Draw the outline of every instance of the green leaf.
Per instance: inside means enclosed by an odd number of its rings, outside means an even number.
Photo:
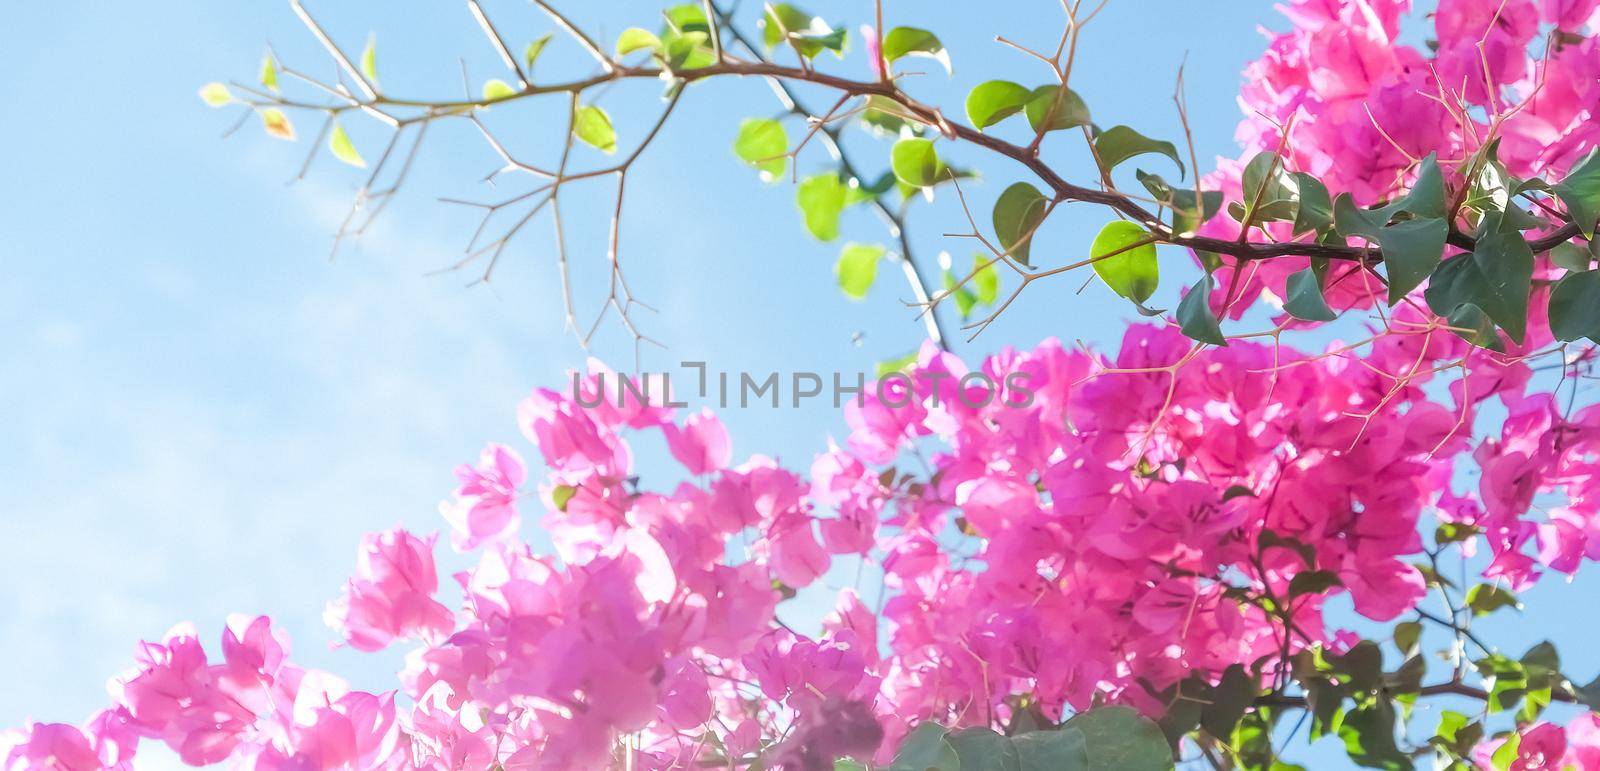
[[[277,108],[267,108],[259,111],[265,132],[270,136],[292,142],[296,136],[292,123],[284,112]]]
[[[886,250],[882,245],[853,243],[845,244],[835,265],[835,274],[841,290],[849,297],[856,300],[864,299],[875,280],[879,260],[886,254]]]
[[[955,302],[962,319],[966,320],[977,303],[977,298],[975,294],[964,286],[958,286],[958,278],[947,268],[942,274],[943,286]]]
[[[910,27],[894,27],[884,37],[882,43],[882,57],[890,63],[906,56],[922,56],[935,59],[950,73],[952,69],[948,52],[937,36],[927,30]]]
[[[620,57],[639,50],[647,50],[655,51],[660,49],[662,44],[659,38],[654,34],[644,29],[636,27],[631,27],[626,29],[620,34],[616,44],[616,55]]]
[[[523,59],[528,75],[531,79],[536,62],[552,38],[553,33],[547,33],[529,43],[524,50]]]
[[[804,58],[811,59],[824,50],[831,50],[842,57],[846,36],[845,29],[834,30],[820,18],[815,18],[787,2],[768,6],[761,22],[763,41],[769,51],[780,43],[787,42]]]
[[[1115,293],[1142,305],[1155,291],[1159,282],[1159,269],[1156,250],[1151,235],[1139,225],[1119,220],[1107,224],[1094,239],[1091,250],[1092,265],[1096,273]]]
[[[1226,346],[1227,342],[1222,334],[1219,321],[1210,306],[1209,297],[1214,288],[1213,277],[1208,273],[1182,298],[1176,312],[1182,333],[1194,340],[1220,346]]]
[[[333,126],[329,139],[329,147],[333,155],[342,162],[360,168],[365,168],[367,164],[357,150],[346,132],[341,125],[336,122]]]
[[[946,739],[958,754],[960,771],[1021,771],[1022,767],[1019,753],[1011,740],[985,727],[970,727],[947,734]]]
[[[1083,771],[1091,767],[1085,735],[1080,729],[1064,727],[1056,730],[1037,730],[1015,735],[1011,740],[1018,753],[1021,767],[1024,771]]]
[[[219,82],[210,82],[200,88],[198,94],[205,104],[214,108],[225,106],[234,100],[227,86]]]
[[[1291,175],[1295,183],[1298,194],[1298,206],[1295,217],[1293,231],[1296,236],[1308,232],[1324,232],[1332,227],[1334,221],[1333,206],[1328,189],[1324,184],[1309,174],[1302,172],[1296,172]]]
[[[1448,225],[1444,220],[1446,203],[1443,179],[1435,155],[1430,154],[1421,164],[1417,181],[1405,196],[1384,206],[1366,210],[1358,208],[1349,194],[1342,194],[1334,201],[1334,221],[1337,232],[1344,237],[1359,237],[1380,243],[1389,281],[1388,301],[1392,306],[1417,287],[1439,267],[1448,234]],[[1396,219],[1399,214],[1410,214],[1411,219]]]
[[[1089,762],[1086,768],[1090,771],[1164,771],[1174,767],[1171,750],[1158,726],[1131,708],[1123,706],[1106,706],[1077,714],[1063,724],[1063,729],[1073,729],[1082,732]]]
[[[1521,343],[1525,332],[1534,256],[1526,240],[1520,232],[1498,232],[1479,238],[1473,253],[1456,256],[1442,263],[1434,273],[1425,294],[1428,305],[1439,315],[1448,316],[1460,305],[1470,303],[1479,307],[1515,341]]]
[[[576,486],[566,485],[558,485],[552,489],[552,502],[558,511],[565,512],[568,504],[577,491]]]
[[[1031,127],[1037,132],[1062,130],[1091,124],[1090,112],[1081,97],[1075,92],[1062,86],[1044,86],[1033,90],[1032,96],[1024,108]],[[1044,126],[1048,116],[1050,125]],[[1061,94],[1058,105],[1057,93]]]
[[[668,69],[673,71],[698,68],[708,66],[714,63],[714,53],[709,46],[710,36],[704,31],[687,31],[680,34],[672,35],[664,38],[665,60]]]
[[[1317,570],[1303,572],[1296,574],[1289,584],[1289,593],[1291,598],[1302,595],[1321,594],[1337,586],[1341,586],[1342,582],[1336,573],[1324,570]]]
[[[1466,596],[1467,607],[1471,609],[1475,616],[1483,616],[1502,608],[1508,607],[1519,610],[1523,606],[1512,592],[1491,584],[1477,584],[1470,588]]]
[[[1595,256],[1592,251],[1599,242],[1591,242],[1589,250],[1569,242],[1564,242],[1552,248],[1549,253],[1550,259],[1556,266],[1564,268],[1570,271],[1587,271],[1592,267]]]
[[[1136,177],[1157,200],[1173,211],[1173,231],[1181,235],[1193,232],[1216,215],[1223,203],[1223,194],[1219,191],[1201,191],[1197,202],[1196,191],[1192,188],[1185,189],[1172,186],[1161,176],[1136,170]]]
[[[996,262],[991,262],[987,265],[978,269],[972,281],[978,303],[991,306],[998,298],[999,290],[999,276]],[[976,255],[974,259],[975,268],[987,259],[984,255]]]
[[[748,118],[741,122],[738,134],[733,145],[735,153],[748,164],[758,169],[763,180],[770,182],[780,179],[787,165],[788,138],[783,126],[778,120],[762,118]]]
[[[601,108],[591,105],[579,106],[574,115],[573,132],[576,137],[585,143],[608,154],[616,152],[616,139],[614,130],[608,114]]]
[[[1555,186],[1553,191],[1566,205],[1570,216],[1587,239],[1594,239],[1597,220],[1600,220],[1600,148],[1595,148],[1583,159],[1572,167],[1562,181]]]
[[[1414,767],[1409,757],[1398,749],[1395,737],[1396,717],[1393,706],[1389,701],[1381,699],[1370,704],[1350,711],[1345,717],[1339,729],[1339,734],[1352,761],[1363,767],[1385,769],[1389,771],[1409,771]]]
[[[1284,310],[1296,318],[1308,321],[1332,321],[1338,317],[1328,305],[1323,294],[1323,285],[1327,268],[1327,258],[1313,258],[1311,266],[1296,272],[1287,279]]]
[[[1556,340],[1573,341],[1583,338],[1600,339],[1600,271],[1584,271],[1569,274],[1556,283],[1550,294],[1548,309],[1551,330]]]
[[[515,88],[503,80],[497,79],[491,79],[484,83],[481,94],[482,101],[489,102],[501,100],[515,96],[517,92]]]
[[[1408,657],[1418,652],[1422,628],[1421,623],[1414,621],[1408,621],[1396,624],[1393,635],[1394,641],[1401,654]]]
[[[916,138],[907,138],[896,141],[891,151],[891,168],[898,180],[909,186],[919,188],[931,186],[943,176],[944,168],[938,157],[931,140]]]
[[[1477,305],[1470,303],[1463,303],[1446,317],[1446,323],[1453,333],[1477,347],[1499,352],[1503,352],[1504,348],[1493,321]]]
[[[675,34],[684,34],[692,32],[710,33],[710,25],[701,2],[687,2],[666,9],[663,13],[669,29]]]
[[[796,201],[803,215],[806,228],[817,239],[826,242],[838,237],[840,215],[846,204],[848,188],[835,173],[829,172],[804,179],[797,187]]]
[[[881,379],[887,375],[906,370],[918,361],[920,350],[913,350],[908,353],[898,357],[877,362],[875,369],[875,377]]]
[[[1251,705],[1257,694],[1257,684],[1246,672],[1243,666],[1235,664],[1227,668],[1217,684],[1211,690],[1208,701],[1204,706],[1200,720],[1201,726],[1214,736],[1230,736],[1235,726]]]
[[[269,89],[274,92],[278,92],[279,88],[278,65],[270,53],[263,58],[259,78],[262,86]]]
[[[361,56],[360,65],[363,74],[370,84],[376,86],[378,82],[378,76],[376,64],[376,40],[375,35],[370,35]]]
[[[992,215],[992,222],[1001,247],[1017,260],[1025,265],[1030,264],[1030,257],[1032,236],[1043,219],[1047,208],[1047,201],[1037,188],[1026,182],[1017,182],[1008,187],[997,200]]]
[[[1094,140],[1095,150],[1104,170],[1108,173],[1122,162],[1142,154],[1155,153],[1167,156],[1179,167],[1181,177],[1187,172],[1175,145],[1171,142],[1152,139],[1125,125],[1117,125],[1099,134]]]
[[[1242,201],[1230,206],[1230,213],[1241,223],[1248,221],[1254,226],[1270,221],[1292,221],[1296,219],[1298,208],[1298,191],[1295,178],[1286,168],[1280,156],[1275,152],[1262,152],[1255,155],[1242,171],[1241,179]]]
[[[1024,86],[1010,81],[992,80],[983,83],[971,90],[966,101],[966,110],[969,120],[980,130],[997,123],[1008,117],[1024,110],[1033,97],[1033,92]]]
[[[926,721],[917,725],[902,743],[888,771],[961,771],[962,767],[960,758],[948,740],[946,728]]]

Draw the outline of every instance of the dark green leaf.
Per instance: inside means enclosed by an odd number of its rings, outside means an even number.
[[[1251,705],[1257,694],[1257,685],[1241,665],[1234,664],[1226,669],[1216,685],[1211,689],[1209,703],[1204,706],[1200,721],[1203,728],[1213,736],[1224,737],[1231,735],[1235,726]]]
[[[922,722],[904,739],[888,771],[961,771],[961,760],[947,738],[947,729],[933,722]]]
[[[1090,768],[1090,763],[1085,734],[1076,728],[1063,728],[1056,730],[1038,730],[1015,735],[1012,739],[1013,745],[1018,751],[1021,767],[1025,771],[1085,771]]]
[[[1328,190],[1324,184],[1309,174],[1301,172],[1291,174],[1298,191],[1298,205],[1293,230],[1296,236],[1308,232],[1322,232],[1332,227],[1334,221],[1333,206]]]
[[[1062,130],[1087,125],[1091,122],[1090,112],[1081,97],[1075,92],[1063,86],[1044,86],[1034,89],[1024,109],[1031,127],[1037,132]],[[1050,125],[1045,125],[1048,116]]]
[[[1338,317],[1328,305],[1323,294],[1322,284],[1326,269],[1326,258],[1321,259],[1321,270],[1317,269],[1318,259],[1314,258],[1312,266],[1301,270],[1293,274],[1287,279],[1286,288],[1287,297],[1284,304],[1284,310],[1296,318],[1308,321],[1332,321]]]
[[[1011,81],[992,80],[979,85],[970,92],[966,101],[966,111],[969,119],[975,127],[981,130],[1023,110],[1033,98],[1033,92],[1029,89]]]
[[[1392,704],[1384,699],[1353,710],[1346,715],[1340,727],[1339,734],[1352,761],[1363,767],[1386,769],[1390,771],[1409,771],[1414,767],[1408,757],[1398,749],[1395,736],[1396,718]]]
[[[1439,315],[1448,316],[1460,305],[1470,303],[1476,305],[1517,342],[1522,342],[1525,332],[1534,256],[1526,240],[1520,232],[1492,233],[1480,239],[1473,252],[1454,257],[1440,265],[1430,281],[1425,297],[1430,307]]]
[[[1142,154],[1157,153],[1167,156],[1178,166],[1181,176],[1187,172],[1174,143],[1152,139],[1125,125],[1117,125],[1099,134],[1094,140],[1096,154],[1107,173],[1128,159]]]
[[[1593,239],[1597,222],[1600,218],[1600,148],[1595,148],[1583,159],[1572,167],[1562,181],[1553,188],[1553,192],[1566,204],[1569,214],[1586,238]]]
[[[1409,656],[1415,654],[1419,647],[1422,628],[1420,622],[1409,621],[1400,623],[1395,626],[1393,638],[1397,647],[1403,655]]]
[[[1118,295],[1141,304],[1156,291],[1159,280],[1159,267],[1152,235],[1139,225],[1118,219],[1106,225],[1095,238],[1091,248],[1092,265],[1096,273]]]
[[[1222,334],[1219,321],[1211,308],[1209,297],[1214,287],[1214,281],[1208,273],[1182,298],[1176,312],[1181,331],[1190,338],[1202,342],[1225,347],[1228,343]]]
[[[1063,724],[1063,730],[1076,730],[1082,733],[1089,763],[1086,767],[1089,771],[1164,771],[1174,767],[1171,751],[1159,727],[1132,708],[1121,706],[1107,706],[1077,714]]]
[[[1494,323],[1476,304],[1464,303],[1451,312],[1445,322],[1452,332],[1478,347],[1503,353],[1504,348]]]
[[[1573,341],[1583,338],[1600,339],[1600,271],[1586,271],[1569,274],[1556,283],[1550,294],[1548,311],[1551,330],[1556,340]]]
[[[1032,233],[1043,220],[1047,204],[1046,199],[1034,186],[1026,182],[1017,182],[1007,188],[997,200],[991,217],[1001,247],[1021,263],[1029,265]]]
[[[960,771],[1021,771],[1022,767],[1018,751],[1011,740],[985,727],[971,727],[952,732],[945,737],[948,742],[955,750],[960,760]]]
[[[1302,595],[1319,594],[1342,585],[1342,581],[1335,572],[1323,570],[1303,572],[1295,575],[1289,585],[1290,598]]]

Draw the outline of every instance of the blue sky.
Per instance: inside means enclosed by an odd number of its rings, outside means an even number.
[[[513,245],[489,287],[464,288],[470,275],[429,273],[457,259],[475,223],[472,213],[436,202],[437,196],[496,197],[479,180],[497,164],[467,124],[438,131],[402,196],[371,231],[329,262],[330,237],[361,178],[323,155],[307,180],[290,185],[316,126],[305,118],[297,145],[266,139],[253,124],[221,140],[231,116],[207,109],[194,95],[206,80],[251,80],[267,42],[288,62],[325,76],[332,70],[284,3],[181,3],[167,0],[140,4],[35,3],[16,6],[0,34],[8,119],[0,123],[0,427],[0,486],[9,491],[0,524],[0,726],[32,718],[78,722],[105,702],[104,680],[128,665],[134,642],[191,619],[211,643],[229,612],[269,613],[292,633],[300,662],[350,674],[358,686],[381,688],[400,659],[331,650],[320,612],[350,571],[359,535],[399,523],[427,532],[442,527],[435,506],[452,488],[450,469],[493,439],[525,447],[513,424],[514,403],[533,386],[553,385],[585,355],[565,331],[547,222]],[[832,284],[836,245],[815,244],[800,225],[787,184],[761,186],[728,150],[740,117],[778,112],[761,82],[697,85],[631,179],[623,247],[634,289],[660,312],[641,316],[644,331],[670,347],[645,352],[647,370],[703,359],[719,370],[856,370],[911,349],[921,337],[896,276],[886,271],[866,303],[848,303]],[[1232,154],[1239,70],[1263,48],[1257,24],[1282,25],[1267,1],[1117,0],[1090,29],[1073,80],[1101,123],[1127,123],[1153,136],[1180,136],[1169,96],[1184,52],[1199,157]],[[504,75],[463,7],[455,2],[396,6],[366,1],[310,4],[336,38],[355,51],[376,31],[383,82],[396,95],[457,95],[461,58],[475,82]],[[958,12],[959,3],[887,2],[889,22],[924,25],[944,38],[957,68],[952,80],[929,63],[908,88],[958,114],[965,89],[994,76],[1047,78],[1042,68],[992,41],[995,32],[1041,47],[1053,46],[1060,16],[1054,0],[1032,0]],[[1135,314],[1106,290],[1074,278],[1036,284],[981,339],[957,348],[971,359],[1007,344],[1030,346],[1048,336],[1112,347]],[[736,453],[765,452],[802,467],[842,424],[822,399],[800,410],[727,410]],[[1503,625],[1510,652],[1548,635],[1575,653],[1595,629],[1569,612],[1593,604],[1593,586],[1549,583],[1521,624]],[[579,313],[589,319],[602,295],[607,186],[569,204]],[[939,235],[965,226],[949,196],[912,214],[914,247],[927,265],[945,248],[964,265],[971,245]],[[653,26],[658,3],[629,0],[577,13],[605,41],[632,24]],[[548,157],[550,112],[487,116],[531,157]],[[1063,259],[1082,249],[1106,215],[1075,206],[1049,226]],[[658,103],[620,90],[605,95],[624,145],[639,138]],[[550,28],[524,2],[485,3],[515,48]],[[594,351],[620,369],[633,365],[633,342],[611,322]],[[547,52],[547,75],[583,74],[590,66],[567,41]],[[870,2],[813,1],[813,12],[854,25],[870,16]],[[845,239],[880,242],[884,231],[864,210],[846,214]],[[975,196],[986,201],[1019,175],[987,160]],[[649,446],[641,464],[647,480],[677,473]],[[1087,163],[1066,146],[1052,149],[1068,173],[1087,180]],[[350,131],[370,159],[377,153],[374,127],[352,121]],[[861,155],[876,169],[888,146]],[[859,51],[842,67],[863,68]]]

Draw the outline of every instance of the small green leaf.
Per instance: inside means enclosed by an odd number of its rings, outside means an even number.
[[[835,173],[829,172],[804,179],[797,187],[796,202],[802,213],[807,230],[817,239],[825,242],[838,238],[840,215],[846,204],[848,188]]]
[[[761,118],[749,118],[741,122],[738,134],[733,145],[735,154],[747,163],[760,171],[763,180],[770,182],[781,178],[787,163],[788,142],[786,132],[782,124],[778,120]]]
[[[1235,726],[1252,704],[1257,694],[1257,685],[1241,665],[1236,664],[1227,668],[1217,684],[1211,688],[1201,714],[1201,725],[1214,736],[1230,736]]]
[[[279,88],[278,65],[270,53],[263,57],[259,78],[262,86],[269,89],[274,92],[278,92]]]
[[[1446,324],[1453,333],[1477,347],[1499,352],[1503,352],[1504,348],[1494,323],[1487,314],[1475,304],[1468,302],[1460,305],[1446,317]]]
[[[1418,651],[1422,628],[1420,622],[1408,621],[1399,623],[1395,627],[1393,637],[1395,643],[1402,655],[1409,657]]]
[[[1017,182],[1008,187],[997,200],[992,215],[992,222],[1001,247],[1017,260],[1025,265],[1030,263],[1031,239],[1039,224],[1043,221],[1047,207],[1047,201],[1040,191],[1028,182]]]
[[[982,254],[974,256],[974,265],[976,272],[972,281],[977,300],[980,304],[991,305],[998,299],[999,289],[999,274],[996,262],[992,262],[980,268],[978,266],[988,259]]]
[[[878,362],[875,367],[875,377],[881,379],[887,375],[906,370],[918,361],[920,351],[913,350],[906,354]]]
[[[219,82],[211,82],[203,86],[198,92],[201,99],[209,106],[214,108],[225,106],[234,100],[227,86]]]
[[[1569,274],[1556,283],[1550,294],[1548,309],[1551,330],[1556,340],[1573,341],[1584,338],[1600,339],[1600,271],[1584,271]]]
[[[278,108],[267,108],[259,111],[265,132],[270,136],[292,142],[296,136],[293,126],[286,114]]]
[[[927,30],[909,27],[894,27],[884,37],[882,43],[882,56],[887,61],[892,62],[908,55],[929,57],[937,60],[949,74],[952,70],[948,52],[937,36]]]
[[[1467,605],[1476,616],[1486,615],[1499,609],[1508,607],[1520,610],[1522,605],[1512,592],[1491,584],[1477,584],[1470,588],[1467,594]]]
[[[931,140],[916,138],[907,138],[896,141],[891,151],[891,167],[897,179],[907,185],[919,188],[931,186],[940,179],[943,168]]]
[[[803,58],[811,59],[824,50],[830,50],[842,56],[846,38],[845,29],[834,30],[821,19],[812,16],[787,2],[768,6],[760,24],[764,45],[770,50],[787,41]]]
[[[1209,297],[1215,287],[1212,276],[1208,273],[1184,295],[1176,311],[1182,333],[1193,340],[1225,347],[1228,343],[1221,332],[1219,320],[1211,309]]]
[[[566,485],[558,485],[553,488],[551,495],[554,506],[560,511],[565,512],[568,504],[577,491],[576,486]]]
[[[661,49],[662,43],[656,35],[644,29],[636,27],[630,27],[621,33],[616,44],[616,54],[620,57],[639,50],[648,50],[655,51]]]
[[[950,269],[945,269],[942,274],[943,285],[945,290],[955,302],[962,319],[966,320],[977,303],[977,296],[965,286],[958,286],[959,280]]]
[[[525,48],[523,54],[523,61],[530,79],[536,62],[552,38],[553,33],[547,33],[529,43]]]
[[[369,36],[361,57],[360,64],[362,72],[368,82],[375,86],[378,82],[378,74],[376,64],[376,42],[375,35]]]
[[[1029,89],[1011,81],[993,80],[978,85],[969,94],[966,101],[966,110],[969,120],[980,130],[997,123],[1008,117],[1024,110],[1033,97],[1033,92]]]
[[[960,757],[947,739],[947,730],[935,723],[925,721],[917,725],[902,743],[888,771],[961,771],[962,767]]]
[[[1362,238],[1380,243],[1389,281],[1388,301],[1392,306],[1417,287],[1439,267],[1448,233],[1448,225],[1444,219],[1446,205],[1444,184],[1435,154],[1430,154],[1421,164],[1417,180],[1409,193],[1394,202],[1372,209],[1358,209],[1349,194],[1342,194],[1334,201],[1334,226],[1341,236]],[[1396,219],[1401,213],[1410,213],[1411,219]]]
[[[1289,584],[1289,593],[1292,598],[1303,595],[1321,594],[1335,587],[1342,586],[1342,582],[1336,573],[1324,570],[1302,572],[1296,574]]]
[[[1094,140],[1096,154],[1104,169],[1108,173],[1124,161],[1142,154],[1155,153],[1165,155],[1177,165],[1180,171],[1180,177],[1187,172],[1174,143],[1152,139],[1125,125],[1117,125],[1099,134]]]
[[[1314,258],[1312,266],[1292,274],[1287,280],[1284,310],[1296,318],[1308,321],[1331,321],[1338,318],[1325,301],[1322,285],[1326,271],[1326,258],[1321,258],[1321,269],[1317,267],[1318,261]]]
[[[1553,191],[1566,205],[1572,221],[1578,225],[1585,238],[1593,240],[1595,234],[1596,224],[1600,217],[1600,148],[1595,148],[1584,158],[1572,167],[1562,181],[1555,186]]]
[[[1432,276],[1425,294],[1426,301],[1435,313],[1447,317],[1461,304],[1470,303],[1479,307],[1515,341],[1522,342],[1526,325],[1534,256],[1526,240],[1520,232],[1498,232],[1480,238],[1472,254],[1462,254],[1442,263]]]
[[[1119,220],[1107,224],[1094,239],[1091,250],[1092,265],[1096,273],[1115,293],[1136,303],[1142,304],[1155,292],[1159,282],[1159,268],[1152,236],[1143,227],[1130,222]]]
[[[1062,86],[1044,86],[1033,90],[1032,96],[1025,106],[1025,111],[1031,127],[1037,132],[1062,130],[1091,124],[1090,112],[1081,97],[1075,92]],[[1046,117],[1049,117],[1049,125],[1045,127]],[[1057,98],[1060,93],[1059,104]]]
[[[1597,242],[1590,242],[1590,248],[1586,249],[1570,242],[1564,242],[1552,248],[1549,253],[1550,260],[1557,266],[1572,271],[1588,271],[1592,267],[1595,256],[1592,250],[1596,247]]]
[[[614,130],[608,114],[600,107],[589,105],[578,107],[574,115],[573,132],[576,137],[585,143],[608,154],[616,152],[616,139]]]
[[[366,168],[366,163],[354,146],[349,136],[340,124],[334,123],[329,139],[329,147],[333,155],[342,162],[360,168]]]
[[[489,102],[501,100],[515,96],[517,92],[511,85],[500,79],[492,79],[484,83],[481,93],[482,101]]]
[[[838,284],[845,295],[855,300],[863,300],[876,279],[879,260],[886,254],[886,250],[882,245],[853,243],[847,243],[841,252],[835,267],[835,273]]]

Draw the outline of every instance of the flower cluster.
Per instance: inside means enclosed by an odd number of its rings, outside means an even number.
[[[1412,0],[1295,0],[1282,8],[1293,24],[1287,32],[1272,35],[1266,53],[1248,66],[1239,100],[1245,116],[1236,133],[1244,151],[1239,160],[1221,159],[1206,184],[1236,202],[1244,198],[1240,180],[1247,160],[1262,152],[1280,152],[1286,169],[1310,173],[1335,193],[1350,193],[1361,206],[1393,199],[1415,176],[1420,159],[1435,153],[1442,163],[1461,163],[1492,142],[1507,170],[1516,177],[1560,176],[1600,141],[1600,29],[1600,0],[1441,0],[1433,16],[1434,34],[1425,47],[1407,44],[1401,23],[1412,10]],[[1287,276],[1306,267],[1305,259],[1277,259],[1249,264],[1235,286],[1231,263],[1219,270],[1221,304],[1237,318],[1264,292],[1271,298],[1285,298]],[[1333,309],[1370,307],[1384,292],[1370,273],[1353,264],[1335,267],[1328,277],[1326,296]],[[1295,240],[1287,222],[1260,224],[1251,237],[1263,240]],[[1201,233],[1228,238],[1238,235],[1239,222],[1219,216],[1202,227]]]
[[[844,755],[881,760],[917,720],[980,726],[1007,722],[1024,703],[1049,720],[1108,701],[1162,714],[1171,685],[1317,645],[1338,652],[1353,639],[1324,621],[1327,600],[1346,593],[1362,616],[1390,620],[1418,603],[1427,587],[1406,558],[1419,552],[1422,517],[1478,527],[1496,557],[1489,573],[1525,585],[1544,566],[1566,572],[1599,553],[1599,411],[1564,418],[1547,394],[1526,394],[1526,365],[1490,354],[1404,313],[1359,356],[1338,345],[1317,356],[1262,342],[1199,348],[1171,328],[1133,327],[1114,358],[1046,342],[1032,351],[1004,351],[980,363],[990,380],[1029,390],[1026,398],[968,399],[960,392],[965,363],[928,345],[889,398],[870,393],[844,410],[849,436],[816,457],[805,477],[762,455],[735,462],[727,431],[709,411],[683,417],[634,399],[599,399],[539,390],[522,403],[517,420],[549,472],[533,485],[516,451],[491,444],[442,508],[455,546],[477,562],[454,577],[461,598],[452,612],[441,599],[431,539],[395,529],[364,538],[355,573],[326,616],[347,645],[366,652],[416,640],[396,690],[369,694],[288,662],[286,641],[266,618],[231,620],[215,661],[187,626],[139,649],[136,669],[113,680],[114,706],[82,726],[36,724],[11,736],[10,767],[125,768],[140,740],[161,741],[191,765],[228,761],[250,768],[591,768],[631,753],[634,768],[684,768],[707,760],[805,769]],[[777,604],[823,577],[843,554],[882,568],[882,590],[837,589],[836,609],[812,637],[778,623]],[[687,479],[666,492],[638,487],[628,436],[658,431]],[[1511,411],[1502,433],[1474,446],[1466,428],[1489,399]],[[539,556],[517,538],[520,514],[539,507],[556,554]],[[1439,402],[1426,387],[1442,363],[1461,360],[1472,374]],[[1532,496],[1560,488],[1570,500],[1539,522],[1526,518]],[[1480,490],[1449,493],[1451,476],[1470,456],[1482,470]]]

